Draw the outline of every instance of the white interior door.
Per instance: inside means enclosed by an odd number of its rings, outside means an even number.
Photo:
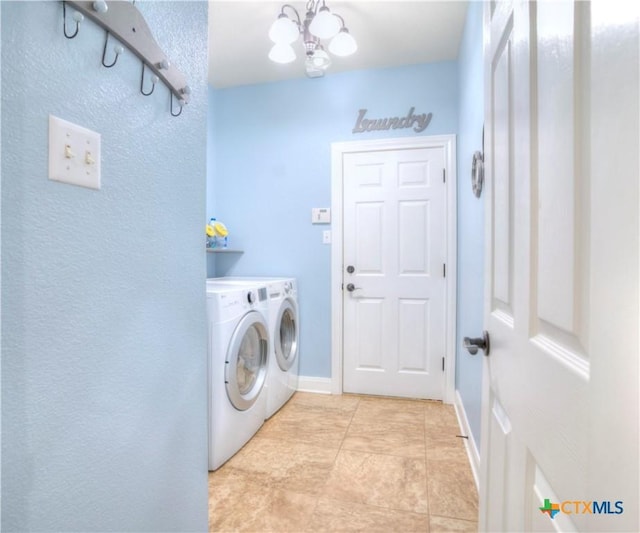
[[[345,154],[343,160],[343,304],[344,316],[343,339],[344,344],[343,391],[348,392],[407,397],[442,399],[443,395],[446,334],[445,267],[447,249],[445,159],[445,148],[439,146],[426,148],[367,151]]]
[[[638,171],[638,3],[553,1],[555,2],[487,2],[485,6],[485,86],[486,238],[487,248],[485,323],[491,337],[491,353],[484,360],[480,527],[483,531],[638,531]]]

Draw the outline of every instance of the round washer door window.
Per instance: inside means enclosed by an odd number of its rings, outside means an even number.
[[[297,316],[294,302],[289,299],[285,299],[281,305],[276,323],[275,341],[275,352],[277,361],[280,368],[284,371],[288,371],[293,365],[297,356],[298,335],[297,322]]]
[[[266,380],[268,356],[268,337],[266,321],[261,314],[256,311],[251,311],[244,316],[234,331],[228,350],[225,365],[225,379],[227,394],[233,406],[239,410],[246,410],[255,403]]]

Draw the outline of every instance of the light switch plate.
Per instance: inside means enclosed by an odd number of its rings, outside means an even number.
[[[331,212],[330,208],[312,208],[312,224],[329,224],[331,221]]]
[[[51,115],[49,115],[49,179],[74,185],[95,189],[101,189],[101,174],[100,170],[101,156],[101,135],[93,131]]]

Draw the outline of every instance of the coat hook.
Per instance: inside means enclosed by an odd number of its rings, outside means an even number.
[[[97,0],[93,2],[92,6],[94,10],[95,11],[101,14],[106,13],[108,10],[108,6],[105,0]]]
[[[138,9],[133,6],[135,0],[116,1],[112,0],[91,0],[87,1],[71,0],[61,0],[63,5],[63,31],[65,38],[74,39],[79,32],[79,25],[87,17],[105,31],[105,39],[101,61],[103,67],[110,68],[115,66],[126,45],[142,62],[140,86],[141,93],[147,96],[153,94],[159,81],[168,88],[170,96],[170,109],[172,116],[178,117],[192,96],[191,91],[179,69],[171,65],[167,57],[154,40],[147,23]],[[67,6],[71,9],[67,19]],[[75,20],[76,28],[72,27]]]
[[[76,10],[72,16],[73,19],[76,23],[76,28],[74,33],[70,35],[67,33],[66,16],[66,2],[63,2],[63,31],[66,38],[71,39],[75,38],[77,36],[79,29],[79,24],[84,20],[84,16]]]
[[[151,79],[152,85],[150,91],[146,92],[145,92],[143,88],[144,84],[145,63],[143,61],[142,66],[142,72],[141,79],[140,90],[143,95],[147,96],[152,94],[155,88],[156,83],[159,81],[159,77],[157,75],[153,75],[150,79]]]
[[[180,109],[178,113],[174,113],[174,107],[173,103],[174,97],[173,93],[170,90],[171,110],[171,115],[175,117],[179,116],[182,112],[183,108],[186,103],[186,101],[182,98],[178,100],[179,107]]]
[[[106,32],[106,36],[105,43],[103,51],[102,64],[104,67],[109,68],[113,67],[116,63],[120,54],[125,50],[121,45],[115,45],[114,47],[115,57],[111,64],[106,64],[105,62],[106,52],[109,39],[109,32]]]

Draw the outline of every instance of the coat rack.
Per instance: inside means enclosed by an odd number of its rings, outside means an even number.
[[[142,69],[140,91],[145,96],[152,95],[157,82],[161,80],[170,91],[170,108],[172,116],[179,116],[185,104],[189,102],[190,89],[182,73],[172,65],[155,40],[143,16],[132,3],[121,1],[84,1],[64,0],[63,5],[63,31],[66,38],[73,39],[78,33],[80,24],[85,16],[106,30],[105,42],[102,60],[102,65],[107,68],[115,66],[119,56],[124,50],[123,45],[117,44],[112,48],[113,53],[109,54],[108,47],[111,35],[130,50],[142,61]],[[71,16],[75,23],[75,30],[69,31],[67,22],[66,3],[77,11]],[[151,76],[144,76],[147,70],[153,72]],[[178,108],[174,110],[174,99],[176,99]]]

